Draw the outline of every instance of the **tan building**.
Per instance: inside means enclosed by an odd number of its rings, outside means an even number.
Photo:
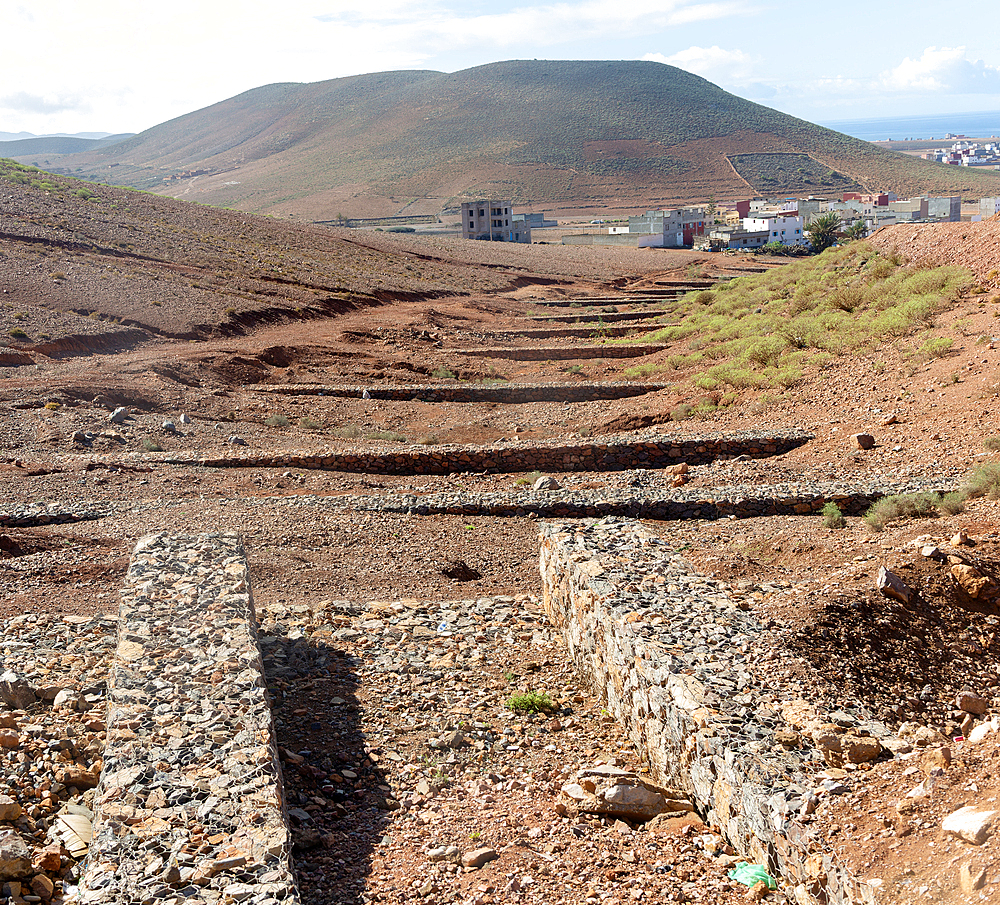
[[[463,238],[479,240],[526,243],[531,244],[531,227],[522,219],[515,220],[510,201],[481,200],[476,202],[467,202],[462,204],[462,232]]]

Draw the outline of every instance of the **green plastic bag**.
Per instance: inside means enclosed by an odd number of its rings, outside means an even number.
[[[729,878],[751,887],[760,882],[764,882],[768,888],[772,890],[778,888],[775,880],[762,865],[752,864],[745,862],[739,862],[735,868],[729,871]]]

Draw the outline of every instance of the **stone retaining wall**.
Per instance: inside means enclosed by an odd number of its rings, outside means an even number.
[[[669,348],[669,344],[627,344],[609,344],[548,347],[487,347],[444,350],[448,353],[476,357],[537,361],[587,359],[618,359],[644,357]]]
[[[487,384],[457,383],[453,384],[380,386],[291,384],[287,385],[260,385],[253,387],[255,391],[284,395],[325,395],[334,397],[361,398],[367,389],[370,398],[379,400],[477,403],[488,402],[507,404],[556,401],[583,402],[598,400],[628,398],[667,389],[672,384],[656,382],[570,382],[539,384],[516,384],[500,382]]]
[[[530,340],[554,337],[579,337],[596,339],[602,336],[623,336],[644,330],[651,330],[659,325],[653,324],[646,326],[631,324],[615,324],[596,321],[591,320],[576,326],[533,328],[526,328],[518,330],[506,330],[490,331],[487,335],[490,339],[504,341]]]
[[[95,520],[106,517],[110,511],[107,506],[87,503],[64,504],[58,503],[39,503],[12,507],[0,512],[0,527],[9,528],[35,527],[51,524],[64,524],[82,521]]]
[[[658,780],[687,789],[708,822],[727,837],[740,854],[783,877],[788,898],[803,905],[846,905],[875,903],[875,889],[851,874],[820,846],[800,812],[814,795],[809,775],[821,767],[815,750],[785,752],[774,740],[781,692],[756,679],[751,665],[766,651],[767,641],[754,617],[736,607],[716,583],[698,576],[663,540],[636,522],[609,519],[591,525],[555,524],[542,526],[540,562],[545,613],[562,631],[576,666],[605,699],[610,712],[623,724]]]
[[[291,869],[291,843],[283,805],[282,782],[259,650],[245,555],[237,538],[231,535],[153,536],[142,539],[135,548],[122,594],[117,651],[109,679],[107,748],[95,803],[94,834],[79,893],[82,903],[160,903],[166,905],[222,905],[228,901],[261,905],[297,905],[299,900]]]
[[[607,323],[626,321],[647,321],[664,316],[667,312],[654,310],[632,311],[603,311],[584,310],[577,314],[559,315],[544,315],[528,316],[522,319],[537,323],[577,323],[592,320],[595,315]]]
[[[692,438],[656,436],[641,440],[609,438],[601,442],[556,445],[406,448],[396,452],[374,450],[367,452],[287,453],[275,455],[229,455],[212,458],[156,454],[155,461],[177,464],[211,467],[257,467],[318,469],[354,473],[383,474],[446,474],[468,472],[506,473],[539,470],[553,472],[576,471],[612,471],[633,468],[654,468],[680,462],[695,464],[709,462],[721,457],[747,456],[757,458],[781,454],[804,444],[814,436],[799,430],[766,434],[743,433]]]

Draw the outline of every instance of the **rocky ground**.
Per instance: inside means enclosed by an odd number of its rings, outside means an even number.
[[[135,541],[149,531],[237,530],[246,543],[298,844],[299,881],[307,902],[525,902],[741,901],[746,888],[728,878],[734,860],[721,839],[692,816],[639,824],[577,814],[560,790],[583,769],[611,763],[642,771],[620,728],[601,713],[600,689],[584,688],[538,608],[537,523],[531,519],[363,513],[311,505],[308,498],[354,494],[519,491],[534,475],[373,476],[281,469],[229,469],[155,464],[152,448],[218,456],[240,441],[257,451],[340,449],[587,437],[652,425],[666,432],[727,431],[758,425],[812,431],[817,439],[779,459],[719,462],[690,469],[689,487],[925,476],[960,481],[995,455],[983,445],[996,434],[998,381],[993,294],[965,300],[939,317],[933,330],[956,340],[948,356],[917,364],[892,344],[865,358],[839,360],[785,393],[746,392],[736,404],[680,424],[670,419],[678,404],[696,401],[681,387],[617,401],[476,405],[263,394],[253,383],[434,383],[448,380],[534,382],[618,380],[633,362],[484,360],[456,353],[526,324],[520,317],[565,294],[599,297],[710,272],[751,270],[758,261],[696,255],[539,249],[520,250],[374,234],[340,236],[218,212],[189,211],[174,223],[172,202],[110,190],[104,204],[4,187],[3,294],[6,366],[0,367],[0,473],[5,511],[40,502],[114,513],[63,525],[0,527],[2,664],[46,692],[42,702],[0,714],[0,816],[43,861],[0,893],[32,902],[74,879],[73,856],[58,818],[86,815],[89,779],[100,766],[103,678],[113,640],[118,591]],[[943,818],[964,805],[992,809],[999,789],[995,735],[976,745],[953,740],[988,722],[1000,702],[998,612],[989,592],[976,603],[953,577],[951,555],[998,582],[1000,523],[996,502],[980,498],[956,514],[892,522],[879,533],[850,516],[844,528],[825,528],[817,516],[657,524],[657,529],[761,619],[787,651],[787,661],[767,665],[790,700],[806,700],[825,718],[842,706],[862,706],[896,730],[908,722],[944,734],[929,747],[866,767],[829,766],[812,824],[893,902],[1000,900],[1000,847],[959,841],[942,829]],[[556,474],[562,486],[592,492],[662,480],[662,474],[633,471]],[[899,574],[916,593],[909,605],[891,601],[874,590],[879,565]],[[512,694],[544,690],[555,706],[535,716],[508,709]],[[972,716],[957,703],[962,690],[984,698],[986,710]],[[875,447],[861,451],[851,437],[871,432]],[[335,289],[364,303],[333,304]],[[132,416],[121,424],[109,419],[120,405]],[[462,862],[485,849],[481,866]],[[950,546],[960,529],[970,542]]]

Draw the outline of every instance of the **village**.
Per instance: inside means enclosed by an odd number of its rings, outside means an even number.
[[[791,248],[810,246],[807,229],[815,219],[834,213],[841,221],[840,232],[850,231],[851,238],[864,238],[878,228],[905,222],[960,222],[964,218],[974,223],[1000,214],[1000,197],[981,198],[976,213],[963,212],[962,197],[922,195],[900,200],[893,191],[868,194],[846,192],[836,200],[815,197],[778,199],[760,198],[730,202],[714,202],[673,209],[651,210],[619,220],[592,220],[583,230],[560,236],[563,245],[591,245],[648,248],[694,248],[706,251],[751,251],[779,246]],[[510,200],[484,200],[462,204],[462,236],[468,239],[524,243],[532,243],[532,228],[557,227],[556,221],[546,220],[544,213],[515,213]]]

